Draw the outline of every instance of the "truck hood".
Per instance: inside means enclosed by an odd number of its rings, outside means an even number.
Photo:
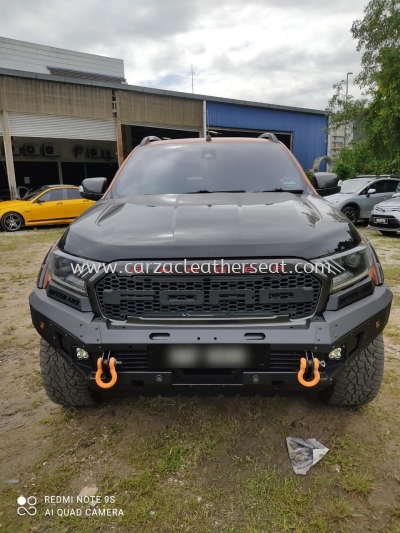
[[[105,263],[120,260],[129,260],[213,258],[285,258],[294,257],[308,259],[316,258],[355,247],[360,243],[360,236],[348,219],[318,195],[297,195],[285,192],[276,193],[221,193],[190,195],[137,196],[118,199],[103,199],[91,207],[70,226],[59,243],[60,248],[73,255]]]

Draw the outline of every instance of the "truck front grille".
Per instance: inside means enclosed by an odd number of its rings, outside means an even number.
[[[182,275],[159,274],[154,276],[146,275],[120,276],[114,273],[107,275],[96,284],[95,289],[102,316],[112,320],[123,321],[130,317],[135,318],[171,318],[176,317],[223,318],[287,316],[291,319],[299,319],[311,316],[315,313],[321,291],[321,282],[313,275],[302,272],[297,274],[278,274],[258,275],[252,274],[230,275],[224,274],[205,276],[192,274]]]

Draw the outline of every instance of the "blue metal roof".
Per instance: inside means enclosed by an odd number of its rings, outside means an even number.
[[[328,124],[328,119],[325,115],[310,113],[280,110],[268,108],[263,108],[207,101],[208,121],[210,128],[215,127],[277,132],[293,134],[293,153],[305,170],[310,169],[315,158],[327,154],[327,134],[325,130]]]

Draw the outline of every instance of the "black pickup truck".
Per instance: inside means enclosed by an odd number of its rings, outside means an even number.
[[[379,391],[383,375],[384,353],[382,333],[388,319],[393,294],[384,283],[380,262],[371,244],[344,215],[317,194],[294,157],[270,132],[258,138],[206,138],[164,141],[147,136],[126,160],[109,187],[106,178],[85,179],[81,186],[81,196],[98,201],[73,223],[45,257],[30,302],[33,323],[42,338],[40,350],[41,375],[48,397],[62,405],[89,405],[108,396],[140,394],[238,394],[313,393],[332,404],[357,406],[372,400]]]

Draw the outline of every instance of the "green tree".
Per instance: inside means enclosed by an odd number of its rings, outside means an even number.
[[[400,4],[398,0],[371,0],[364,10],[364,19],[353,22],[351,30],[354,39],[358,39],[357,50],[363,52],[361,63],[362,70],[355,80],[355,83],[368,91],[372,90],[375,86],[376,80],[376,74],[380,69],[383,57],[381,53],[388,49],[393,49],[398,51],[400,47]]]
[[[355,21],[351,29],[352,36],[358,40],[357,50],[362,51],[361,72],[355,79],[355,84],[362,88],[363,94],[359,100],[349,96],[347,102],[344,93],[344,80],[334,85],[334,93],[329,102],[327,111],[330,117],[330,129],[350,122],[357,133],[349,149],[343,149],[335,163],[335,169],[343,180],[358,173],[400,173],[400,2],[396,0],[370,0],[364,11],[364,19]]]

